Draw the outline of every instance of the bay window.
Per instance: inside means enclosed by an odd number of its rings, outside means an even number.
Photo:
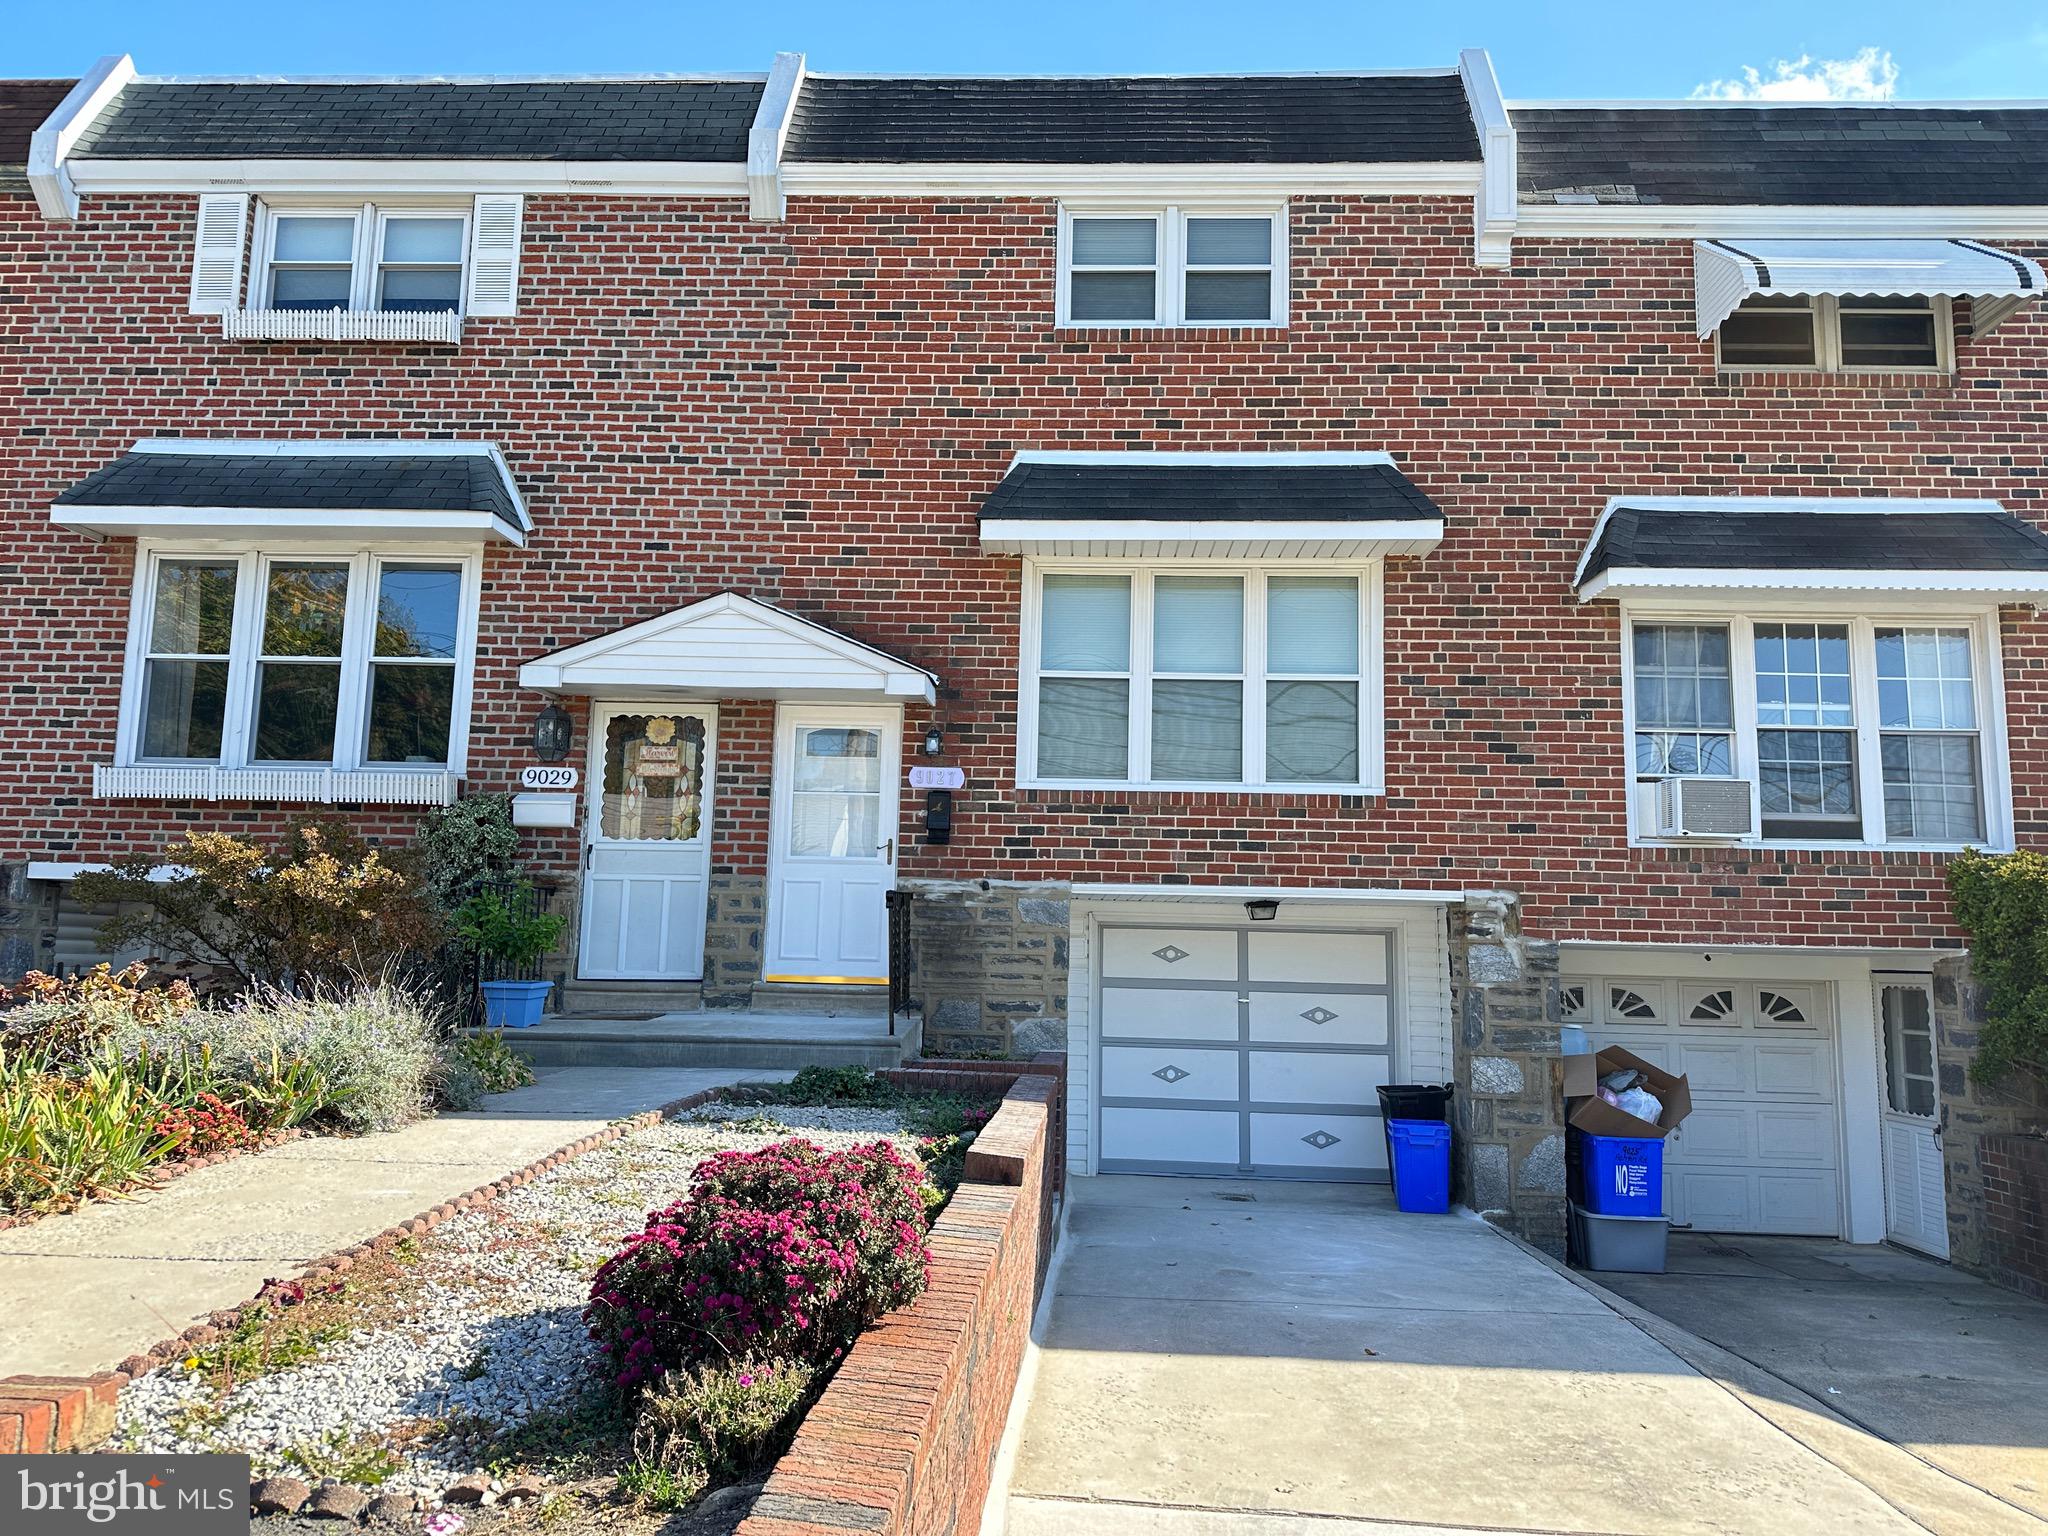
[[[131,766],[346,770],[400,767],[459,770],[463,758],[478,583],[478,557],[458,551],[409,555],[274,552],[192,553],[145,546],[139,554],[137,628],[120,762]]]
[[[1740,778],[1754,782],[1762,842],[1943,845],[1996,843],[2003,839],[2005,765],[1994,732],[1994,620],[1939,617],[1908,621],[1741,616],[1710,619],[1635,613],[1629,623],[1627,699],[1634,781],[1644,787],[1670,777]],[[1637,801],[1638,832],[1647,824]]]
[[[1029,573],[1019,774],[1026,784],[1365,788],[1377,776],[1367,681],[1377,573],[1367,568],[1309,573],[1297,567],[1225,567],[1189,562],[1171,568],[1038,568]]]

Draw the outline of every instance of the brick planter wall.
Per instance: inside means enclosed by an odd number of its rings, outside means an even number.
[[[1982,1237],[1977,1266],[1990,1280],[2048,1302],[2048,1203],[2048,1138],[2003,1133],[1984,1138],[1980,1146],[1983,1180]]]
[[[977,1529],[1049,1255],[1054,1179],[1052,1128],[1062,1096],[1061,1077],[1022,1069],[1008,1088],[1001,1108],[970,1150],[965,1178],[931,1232],[932,1284],[921,1299],[860,1338],[774,1471],[738,1536],[843,1536],[850,1530],[893,1536],[946,1536]]]

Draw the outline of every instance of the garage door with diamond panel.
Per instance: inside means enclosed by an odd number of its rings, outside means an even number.
[[[1585,1023],[1593,1046],[1619,1045],[1688,1080],[1694,1110],[1665,1146],[1667,1208],[1674,1223],[1705,1231],[1835,1235],[1841,1229],[1835,1045],[1827,988],[1815,984],[1724,980],[1571,978],[1561,987],[1567,1014]]]
[[[1393,1005],[1390,937],[1383,933],[1310,932],[1263,926],[1211,927],[1105,928],[1101,942],[1099,1095],[1101,1170],[1385,1181],[1389,1172],[1375,1089],[1391,1079]]]

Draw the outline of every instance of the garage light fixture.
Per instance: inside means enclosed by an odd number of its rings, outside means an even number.
[[[1279,904],[1277,899],[1248,899],[1244,904],[1248,920],[1255,922],[1273,921],[1277,915]]]

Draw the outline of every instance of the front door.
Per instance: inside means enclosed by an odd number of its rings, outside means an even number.
[[[595,705],[591,729],[588,812],[579,973],[584,978],[688,981],[701,978],[707,896],[716,715],[712,706]]]
[[[773,774],[773,816],[764,980],[773,982],[885,984],[887,980],[886,895],[894,886],[896,852],[901,715],[895,708],[787,706],[778,711]]]
[[[1931,983],[1929,977],[1879,977],[1876,986],[1885,1098],[1881,1116],[1888,1238],[1943,1259],[1948,1255],[1944,1177],[1940,1138]]]

